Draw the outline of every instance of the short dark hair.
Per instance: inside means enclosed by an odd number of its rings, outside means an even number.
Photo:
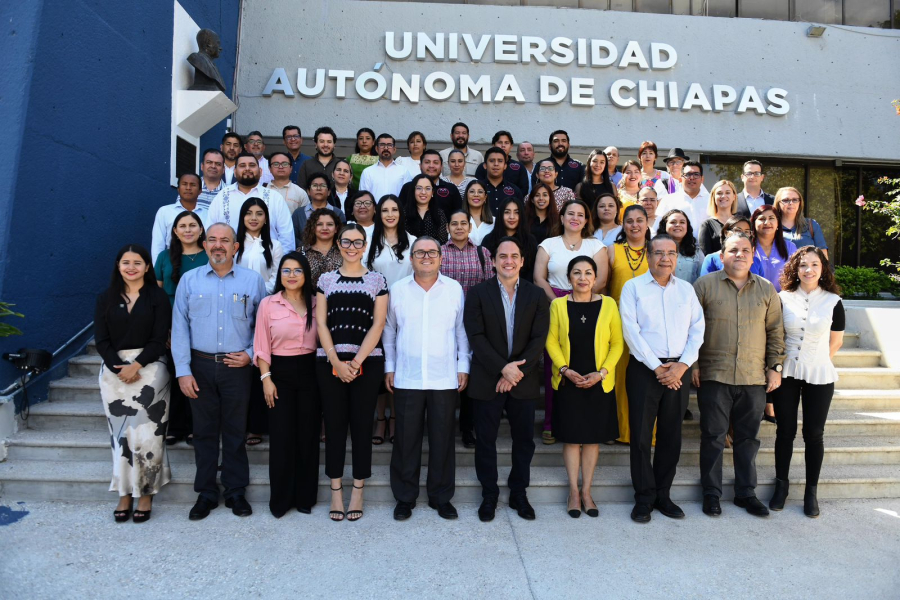
[[[690,161],[686,161],[683,166],[682,169],[689,167],[693,167],[698,169],[701,176],[703,175],[703,168],[700,162],[692,160]]]
[[[423,145],[427,147],[427,139],[423,133],[419,131],[413,131],[408,135],[407,140],[407,144],[411,143],[414,138],[418,136],[422,138]]]
[[[421,155],[421,159],[424,159],[425,156],[437,156],[441,163],[442,165],[443,161],[443,158],[438,151],[431,149],[425,149]]]
[[[220,143],[224,144],[227,139],[232,138],[236,139],[239,144],[243,145],[243,139],[240,135],[235,132],[231,131],[224,134]]]
[[[253,158],[257,163],[257,165],[259,165],[259,161],[256,156],[255,157],[252,153],[245,151],[241,151],[237,157],[236,160],[236,164],[241,158],[246,157]]]
[[[383,139],[390,139],[392,143],[396,143],[396,142],[395,138],[391,135],[387,133],[382,133],[377,136],[377,137],[375,141],[376,147],[378,143],[378,142]]]
[[[320,171],[310,174],[307,179],[306,185],[307,191],[309,191],[313,182],[318,179],[323,179],[331,190],[331,181],[329,177],[325,173]]]
[[[286,156],[292,168],[294,164],[294,160],[290,153],[285,151],[274,151],[268,156],[268,160],[271,164],[273,157],[277,155],[281,155]]]
[[[570,260],[567,267],[567,279],[569,278],[573,269],[575,265],[581,262],[586,262],[590,264],[596,275],[597,269],[597,265],[593,258],[589,256],[585,255],[577,256]]]
[[[492,154],[499,154],[504,157],[504,161],[508,161],[508,157],[506,153],[501,149],[495,146],[492,146],[486,150],[483,156],[486,164],[488,157]]]
[[[201,162],[205,161],[206,156],[211,153],[218,154],[223,157],[223,161],[224,160],[224,156],[220,150],[213,148],[208,148],[202,152]]]
[[[742,173],[745,168],[749,165],[754,165],[759,167],[761,171],[763,170],[763,166],[761,162],[755,159],[753,159],[746,161],[742,166]]]
[[[317,142],[320,134],[330,134],[335,142],[337,142],[337,137],[333,129],[327,126],[323,126],[316,129],[314,135],[314,142]]]
[[[259,138],[264,138],[263,134],[259,131],[258,130],[254,130],[250,132],[246,135],[247,140],[250,137],[255,135],[261,137]]]
[[[679,245],[672,236],[666,233],[658,233],[656,236],[652,237],[648,245],[648,250],[652,251],[655,243],[662,241],[669,241],[675,244],[676,250],[677,252],[679,248]]]
[[[511,236],[505,236],[500,238],[497,242],[496,250],[502,243],[509,242],[515,244],[520,253],[524,259],[524,250],[520,240],[515,237]],[[497,258],[497,254],[495,251],[494,260],[498,259]]]
[[[467,135],[469,132],[469,126],[462,122],[457,122],[452,125],[451,130],[451,134],[458,127],[462,127],[466,129]]]
[[[184,172],[179,175],[177,179],[177,183],[180,184],[183,178],[187,176],[191,176],[196,178],[199,181],[197,182],[202,184],[202,180],[200,176],[197,174],[193,172]]]
[[[548,139],[548,144],[552,144],[552,138],[558,134],[564,134],[570,142],[570,138],[568,132],[564,130],[559,129],[554,131],[550,134],[550,135]]]
[[[496,144],[499,139],[504,136],[508,137],[511,143],[513,144],[515,143],[512,134],[508,131],[504,130],[500,130],[493,135],[491,143]]]
[[[749,235],[740,230],[733,230],[725,239],[720,250],[720,254],[724,254],[726,245],[728,241],[733,238],[743,239],[747,240],[750,244],[752,249],[753,245],[754,247],[753,241]]]
[[[302,137],[302,133],[300,127],[295,125],[288,125],[283,128],[282,134],[282,138],[283,140],[286,136],[288,131],[291,130],[296,129],[299,135]]]

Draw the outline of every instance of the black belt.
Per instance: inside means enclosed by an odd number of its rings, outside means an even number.
[[[219,353],[213,354],[207,353],[192,349],[190,354],[194,357],[200,358],[213,361],[217,363],[225,362],[223,361],[228,355],[230,353]]]
[[[680,357],[671,357],[667,358],[658,358],[659,361],[664,364],[669,363],[679,362],[680,361]]]

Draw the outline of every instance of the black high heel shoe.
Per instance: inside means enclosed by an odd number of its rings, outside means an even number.
[[[114,518],[115,522],[120,523],[128,521],[131,517],[132,511],[131,505],[128,509],[120,510],[118,509],[114,511]],[[132,507],[133,505],[133,498],[132,500]]]
[[[147,521],[151,518],[152,502],[152,497],[151,499],[151,509],[143,510],[134,510],[133,515],[133,523],[142,523]]]
[[[363,510],[349,510],[346,514],[348,521],[353,522],[357,521],[363,517]],[[354,484],[352,487],[355,489],[361,490],[365,488],[365,484],[358,487]]]
[[[329,516],[332,521],[337,522],[343,521],[345,517],[345,512],[337,510],[329,510]],[[344,488],[342,483],[338,488],[329,488],[333,491],[340,491]]]

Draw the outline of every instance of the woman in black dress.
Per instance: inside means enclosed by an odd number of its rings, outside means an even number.
[[[131,515],[134,497],[138,499],[133,518],[135,523],[150,519],[153,496],[171,479],[165,442],[170,394],[170,377],[165,363],[166,347],[171,321],[171,306],[164,290],[157,286],[149,252],[140,245],[126,245],[117,255],[109,287],[97,299],[94,321],[96,347],[103,360],[99,377],[100,390],[108,424],[113,455],[113,474],[109,490],[118,492],[120,499],[114,514],[115,522],[125,522]]]
[[[490,252],[491,256],[495,256],[497,248],[501,239],[508,236],[516,238],[522,250],[524,263],[519,275],[529,282],[533,282],[534,267],[538,246],[534,236],[529,231],[529,227],[525,220],[525,209],[522,201],[511,197],[504,200],[499,207],[499,213],[495,217],[494,229],[483,238],[481,246]]]
[[[624,349],[621,321],[616,303],[612,298],[592,293],[598,266],[590,256],[579,256],[569,262],[567,273],[572,289],[572,293],[551,302],[550,327],[545,348],[553,364],[552,386],[555,391],[553,406],[553,431],[556,439],[564,444],[563,454],[569,481],[568,514],[576,519],[583,509],[592,518],[599,514],[591,495],[591,486],[599,452],[599,444],[616,439],[619,435],[615,391],[615,369]],[[578,485],[579,472],[582,480],[581,489]]]

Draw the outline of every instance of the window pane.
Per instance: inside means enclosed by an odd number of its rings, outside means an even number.
[[[726,17],[737,17],[736,0],[705,0],[701,3],[706,6],[704,7],[705,11],[699,14],[706,14],[707,16]]]
[[[610,0],[610,10],[620,11],[625,12],[633,12],[633,0]]]
[[[844,10],[845,24],[850,25],[886,28],[890,28],[890,0],[844,0]]]
[[[692,14],[691,9],[691,0],[672,0],[672,14],[681,15],[688,15]],[[697,1],[695,4],[699,4]]]
[[[882,259],[889,258],[895,261],[900,257],[900,240],[890,238],[885,232],[891,224],[890,217],[863,210],[861,216],[862,222],[861,257],[860,266],[878,267]],[[863,168],[862,175],[862,194],[869,200],[887,200],[891,198],[885,194],[891,189],[889,185],[876,183],[880,177],[900,178],[900,169],[894,168]]]
[[[840,201],[838,219],[838,238],[835,248],[836,255],[834,261],[837,265],[857,266],[857,229],[859,209],[855,204],[858,194],[858,168],[845,167],[839,171],[839,197]]]
[[[815,220],[822,228],[829,251],[829,258],[833,263],[836,259],[837,242],[841,222],[839,200],[839,181],[835,166],[811,166],[810,171],[810,188],[804,198],[806,202],[805,211],[806,216]],[[847,234],[855,235],[855,229]]]
[[[789,0],[741,0],[740,11],[740,16],[746,18],[755,18],[789,21],[790,14]]]
[[[637,12],[663,14],[671,14],[669,0],[637,0]]]
[[[795,0],[796,13],[795,20],[827,24],[841,24],[842,20],[842,0]]]

